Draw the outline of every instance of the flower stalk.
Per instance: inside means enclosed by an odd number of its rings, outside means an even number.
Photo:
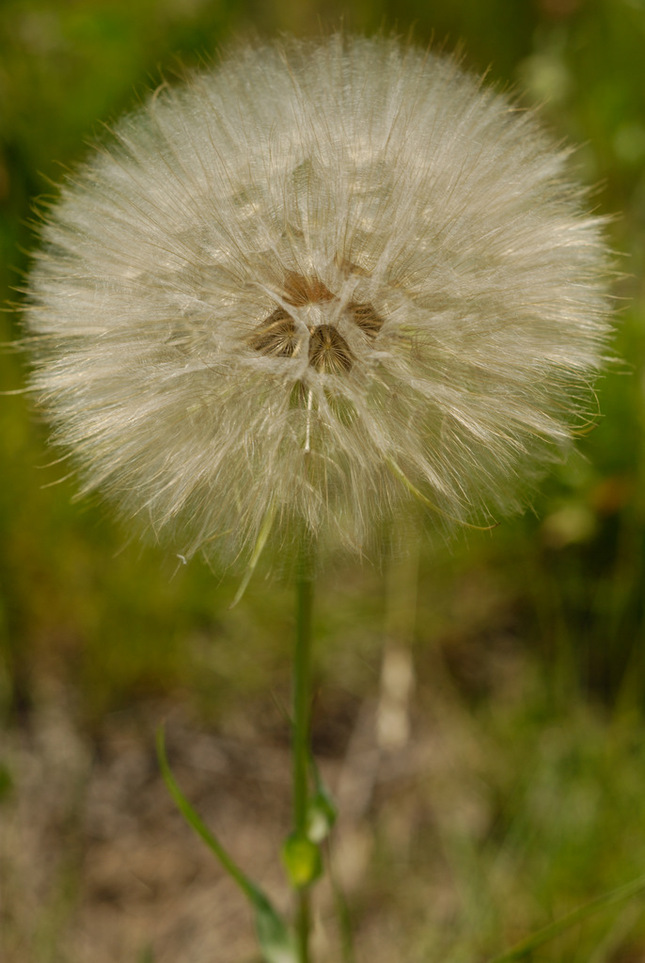
[[[311,686],[311,621],[313,597],[313,579],[309,573],[304,572],[299,575],[296,587],[296,633],[294,653],[293,704],[293,800],[295,831],[298,836],[305,836],[307,827],[309,753]]]
[[[309,778],[311,701],[311,628],[314,588],[310,552],[307,546],[303,545],[296,585],[296,626],[293,671],[293,800],[294,834],[297,840],[307,840],[309,790]],[[297,888],[296,937],[300,963],[309,963],[310,903],[309,885],[314,880],[310,879]]]

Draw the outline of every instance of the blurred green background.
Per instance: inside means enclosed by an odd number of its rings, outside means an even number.
[[[382,810],[375,802],[370,883],[354,914],[359,937],[377,907],[392,908],[401,960],[477,961],[588,898],[645,872],[645,471],[643,440],[645,373],[645,4],[640,0],[356,0],[347,4],[292,0],[4,0],[0,6],[0,303],[16,302],[32,241],[32,205],[82,157],[102,126],[132,106],[164,77],[212,59],[219,45],[245,34],[313,33],[341,22],[351,31],[412,30],[417,42],[462,50],[466,66],[536,105],[555,136],[580,145],[574,160],[599,212],[615,215],[608,229],[618,259],[616,362],[597,387],[601,417],[569,462],[547,480],[532,510],[486,534],[469,532],[450,545],[420,545],[417,571],[386,573],[354,566],[329,573],[320,584],[316,622],[319,693],[314,736],[322,756],[342,758],[363,707],[379,697],[384,630],[407,598],[401,631],[412,650],[416,686],[411,709],[414,737],[420,745],[435,730],[460,732],[455,764],[464,803],[476,797],[487,814],[477,832],[440,815],[441,792],[417,777],[414,855],[404,858],[383,829]],[[228,609],[237,583],[197,561],[184,568],[159,548],[139,546],[99,505],[73,502],[75,487],[47,449],[45,430],[19,390],[24,383],[24,359],[10,350],[2,355],[0,528],[0,719],[9,739],[29,731],[42,705],[61,700],[88,747],[99,746],[106,720],[142,711],[155,722],[155,705],[182,705],[196,725],[236,733],[245,712],[281,746],[288,737],[277,703],[287,694],[291,603],[288,587],[256,580],[237,609]],[[530,959],[632,963],[645,959],[643,903],[605,912]],[[10,908],[5,911],[14,963],[82,959],[55,953],[56,938],[30,942]],[[0,762],[0,818],[20,797],[21,769],[9,748]],[[448,917],[429,903],[439,877],[458,894]],[[0,315],[1,340],[11,343],[20,330],[14,311]]]

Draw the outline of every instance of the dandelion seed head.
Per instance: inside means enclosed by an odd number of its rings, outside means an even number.
[[[69,179],[42,225],[42,246],[30,275],[26,325],[35,361],[32,384],[54,428],[54,439],[75,454],[87,490],[103,490],[128,514],[139,517],[158,534],[170,533],[185,557],[200,549],[227,559],[251,554],[269,520],[273,539],[286,540],[295,523],[331,544],[363,552],[375,530],[417,501],[437,507],[433,520],[485,518],[520,507],[527,486],[565,451],[586,408],[608,335],[607,258],[600,219],[587,214],[583,192],[569,180],[567,152],[553,145],[532,115],[462,71],[454,60],[418,50],[391,38],[365,39],[338,35],[318,43],[293,41],[236,48],[215,67],[176,89],[165,88],[116,126],[112,140]]]

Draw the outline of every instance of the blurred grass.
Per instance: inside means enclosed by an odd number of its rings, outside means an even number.
[[[555,134],[581,144],[576,160],[602,214],[618,212],[609,230],[625,276],[617,285],[620,313],[615,363],[598,387],[601,417],[572,460],[546,482],[534,511],[487,534],[467,533],[448,548],[437,544],[422,551],[415,653],[419,710],[431,714],[439,704],[476,750],[459,772],[487,811],[482,838],[442,817],[441,787],[427,786],[433,814],[420,828],[419,866],[408,860],[397,874],[397,852],[387,848],[387,806],[376,890],[414,920],[409,958],[474,961],[518,938],[532,926],[644,871],[645,527],[644,403],[645,339],[645,6],[641,0],[479,0],[319,3],[183,0],[5,0],[0,9],[0,302],[15,300],[32,242],[30,206],[84,154],[86,142],[180,63],[197,64],[232,37],[246,32],[311,31],[342,14],[349,29],[413,28],[418,42],[463,43],[465,64],[523,92],[524,103],[539,103]],[[203,718],[214,723],[240,711],[246,700],[266,700],[265,687],[286,688],[291,607],[287,589],[255,580],[240,607],[227,609],[237,584],[195,562],[185,569],[156,549],[133,544],[99,504],[73,504],[74,480],[62,480],[45,442],[45,432],[21,395],[8,395],[0,403],[3,482],[0,488],[0,718],[8,725],[24,722],[48,685],[68,686],[80,726],[92,733],[107,713],[149,697],[189,698]],[[350,715],[377,689],[383,612],[383,574],[352,569],[332,572],[321,583],[318,615],[318,672],[331,704]],[[536,955],[534,959],[628,963],[645,957],[645,927],[630,908],[602,915]],[[428,924],[423,906],[431,887],[424,855],[436,849],[439,826],[446,867],[460,892],[462,911],[447,927]],[[0,356],[0,377],[9,392],[23,385],[22,360],[11,353]],[[16,318],[0,315],[0,338],[9,341],[16,335]],[[10,796],[12,774],[6,770],[2,793]]]

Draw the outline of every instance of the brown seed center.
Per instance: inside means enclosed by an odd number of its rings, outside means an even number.
[[[333,325],[322,324],[309,327],[309,364],[318,372],[336,374],[348,373],[351,369],[356,358],[343,335]],[[295,321],[284,308],[278,307],[249,335],[247,342],[253,349],[269,357],[295,357],[300,347]],[[287,272],[284,283],[284,299],[286,303],[298,307],[337,300],[333,294],[318,277],[308,278],[295,272]],[[369,303],[350,302],[347,309],[348,315],[365,336],[372,341],[376,339],[383,325],[383,320]]]

